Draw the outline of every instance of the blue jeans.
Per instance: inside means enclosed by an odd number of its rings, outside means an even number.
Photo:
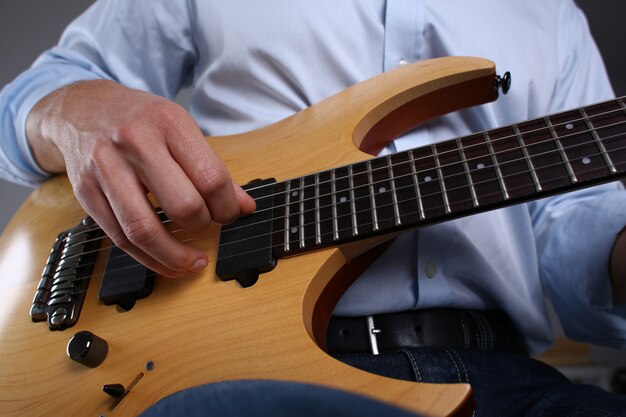
[[[344,362],[374,373],[406,380],[440,383],[466,382],[471,384],[477,403],[476,417],[507,417],[511,416],[547,417],[607,417],[626,416],[626,396],[610,393],[594,386],[573,384],[555,369],[523,355],[508,353],[453,349],[418,348],[382,353],[376,356],[368,354],[340,354],[335,356]],[[372,416],[405,417],[414,416],[403,411],[365,398],[328,389],[295,383],[262,381],[236,381],[208,385],[180,392],[159,402],[145,413],[142,417],[186,416],[265,417],[300,416],[304,417],[347,416],[368,417]]]
[[[258,417],[413,417],[417,417],[415,415],[382,403],[352,394],[312,385],[280,381],[243,380],[245,381],[230,381],[206,385],[179,392],[160,401],[143,413],[141,417]]]
[[[444,383],[465,382],[471,384],[477,404],[476,417],[506,417],[510,416],[555,417],[609,417],[626,416],[626,396],[612,393],[591,385],[574,384],[552,367],[520,354],[458,349],[417,348],[391,352],[384,352],[374,358],[369,354],[348,354],[334,355],[339,359],[351,365],[374,373],[401,379],[425,382]]]

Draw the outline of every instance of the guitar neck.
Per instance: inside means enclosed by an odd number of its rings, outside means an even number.
[[[274,184],[272,196],[274,200],[272,247],[277,258],[447,220],[535,199],[616,179],[624,175],[626,159],[626,108],[624,97],[606,102],[462,137],[423,147],[300,177]]]

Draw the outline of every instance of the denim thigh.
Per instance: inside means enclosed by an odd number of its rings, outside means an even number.
[[[441,383],[469,383],[472,387],[477,404],[476,416],[486,417],[527,416],[607,417],[620,416],[626,417],[626,396],[611,393],[594,386],[572,383],[554,368],[521,354],[458,349],[424,348],[412,348],[380,353],[380,355],[364,354],[337,354],[333,356],[346,363],[370,372],[390,377],[420,382]]]

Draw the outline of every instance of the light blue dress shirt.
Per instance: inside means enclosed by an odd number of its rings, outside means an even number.
[[[613,94],[584,17],[571,0],[322,0],[262,1],[240,0],[101,0],[69,26],[57,47],[43,54],[33,67],[3,89],[0,98],[1,135],[0,171],[5,178],[24,184],[36,184],[48,177],[34,162],[23,131],[29,110],[43,97],[62,85],[81,80],[106,78],[171,98],[184,86],[193,85],[190,112],[206,134],[222,135],[256,129],[288,116],[359,81],[406,63],[447,55],[471,55],[493,59],[501,70],[513,72],[512,92],[493,103],[451,114],[426,124],[390,145],[384,152],[402,150],[610,98]],[[355,315],[440,306],[505,309],[535,352],[545,349],[554,337],[547,306],[551,302],[568,336],[600,344],[626,347],[626,305],[612,305],[607,260],[616,235],[626,223],[626,193],[615,183],[427,227],[400,237],[344,295],[335,313]]]

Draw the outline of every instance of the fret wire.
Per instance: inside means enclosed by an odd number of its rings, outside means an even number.
[[[395,225],[398,226],[402,224],[401,222],[397,196],[396,191],[396,186],[392,167],[391,158],[390,156],[387,156],[388,175],[389,177],[391,188],[393,207],[395,218]]]
[[[603,158],[609,169],[612,173],[616,173],[617,171],[603,143],[596,130],[589,119],[586,112],[584,108],[580,108],[579,112],[583,118],[585,124],[589,130],[600,151],[603,155]]]
[[[529,153],[522,139],[521,133],[517,125],[513,125],[512,127],[515,133],[515,136],[524,156],[526,163],[528,167],[536,189],[539,192],[543,190],[541,185]]]
[[[256,248],[254,249],[249,251],[249,252],[234,254],[224,258],[222,259],[226,259],[230,257],[239,256],[244,254],[253,252],[258,250],[258,248]],[[589,171],[589,172],[598,171],[598,168],[594,168],[590,170]],[[496,179],[492,179],[490,180],[486,180],[489,181],[493,181]],[[274,247],[274,245],[273,245],[270,247]],[[389,220],[387,219],[382,219],[385,220]],[[622,148],[622,149],[626,149],[626,148]],[[249,239],[251,238],[247,238],[245,239]],[[602,169],[605,170],[605,168]],[[515,189],[514,187],[513,189]]]
[[[484,132],[483,135],[486,144],[493,164],[496,172],[501,189],[502,194],[504,199],[507,200],[510,198],[502,173],[502,172],[496,157],[496,153],[491,142],[488,132]]]
[[[472,177],[471,177],[469,165],[464,150],[463,145],[460,139],[456,139],[457,147],[459,150],[462,162],[464,167],[466,179],[470,189],[470,193],[472,198],[472,202],[474,207],[478,207],[479,203],[473,181]]]
[[[497,160],[495,157],[498,153],[494,150],[487,132],[483,132],[483,136],[485,137],[487,146],[493,163],[498,175],[498,179],[500,183],[502,190],[504,190],[503,195],[506,200],[510,198],[506,189],[506,185],[504,181],[501,169]],[[372,198],[373,192],[373,179],[372,175],[371,162],[367,160],[370,195],[370,198]],[[411,165],[413,178],[415,181],[417,172],[415,168],[414,163],[412,163]],[[372,210],[373,210],[373,217],[377,217],[376,207],[374,202]],[[410,152],[411,157],[411,161],[414,162],[415,160],[414,153]],[[578,144],[568,148],[572,148],[582,145]],[[550,151],[545,153],[555,152],[554,151]],[[509,162],[513,162],[516,160],[508,161]],[[419,191],[419,187],[418,187],[416,191]],[[462,175],[460,174],[454,174],[457,175]]]
[[[332,218],[333,228],[333,240],[339,240],[338,217],[337,211],[336,194],[336,172],[334,168],[331,172],[331,188],[332,210],[332,214],[333,220]]]
[[[608,137],[609,138],[618,137],[622,137],[626,136],[625,134],[616,134]],[[490,182],[494,180],[495,179],[490,179],[477,183],[480,184],[485,184]],[[552,166],[557,166],[561,165],[560,161],[559,163],[546,166],[545,168],[548,168]],[[598,170],[597,168],[593,168],[593,169],[585,171],[586,172],[593,172]],[[626,146],[622,147],[614,150],[626,150]],[[435,194],[431,194],[428,196],[432,196],[438,194],[439,193],[433,193]],[[596,156],[601,154],[592,154],[594,155],[589,155],[592,156]],[[626,162],[625,162],[621,164],[626,164]],[[411,201],[409,200],[403,200],[406,201]],[[554,152],[556,151],[552,151],[550,152]],[[513,174],[511,175],[515,175],[517,174]],[[251,238],[247,238],[245,239],[249,239]],[[573,145],[576,146],[578,145]],[[602,168],[605,169],[607,168]],[[558,177],[561,178],[563,177]]]
[[[622,114],[623,112],[625,116],[626,114],[626,104],[624,103],[622,98],[618,98],[617,101],[622,111]],[[599,114],[602,115],[604,114]]]
[[[91,251],[85,252],[68,257],[70,259],[77,257],[110,249],[113,246],[108,246],[106,247],[100,248]],[[241,239],[237,242],[241,242],[243,240],[248,240],[260,237],[263,235],[255,235],[257,236],[252,236]],[[173,234],[183,232],[183,229],[178,229],[170,231]],[[102,237],[90,240],[91,241],[108,239],[107,235]],[[226,259],[230,257],[242,255],[242,253],[238,253],[221,259]],[[586,172],[593,172],[598,170],[598,168],[594,168]],[[163,224],[171,222],[168,218],[162,222]],[[626,146],[615,149],[618,150],[626,150]],[[190,238],[182,241],[187,242],[195,240]],[[617,134],[610,137],[624,136],[623,134]],[[492,179],[481,182],[485,183],[493,181]],[[91,229],[92,231],[100,228],[99,227],[95,227]],[[253,252],[259,250],[256,248],[249,252]],[[276,247],[281,245],[273,245],[270,247]],[[85,277],[79,277],[75,279],[82,279]],[[218,246],[225,246],[225,244],[221,244]],[[594,154],[593,157],[600,154]],[[236,242],[227,243],[232,244]],[[621,164],[626,164],[625,162]],[[556,166],[557,164],[552,165]]]
[[[289,238],[290,226],[290,203],[291,185],[291,181],[286,181],[285,202],[285,208],[284,229],[283,233],[284,237],[284,252],[290,252],[290,242]]]
[[[544,120],[552,137],[556,143],[560,156],[564,163],[567,171],[572,183],[577,183],[578,179],[565,152],[565,149],[549,117],[545,117]]]
[[[418,177],[415,165],[415,161],[414,157],[413,150],[409,151],[410,164],[415,192],[417,200],[420,219],[425,219],[425,213],[423,203],[421,198],[421,194],[418,183]]]
[[[476,183],[477,185],[486,184],[496,180],[495,178],[493,179],[487,179],[483,181]],[[548,165],[543,168],[547,168],[559,166],[563,164],[560,162]],[[431,197],[436,195],[440,195],[441,193],[440,191],[425,195],[425,197]],[[448,191],[453,191],[459,189],[464,188],[464,186],[460,186],[462,187],[453,188]],[[519,172],[505,176],[507,177],[519,174]],[[386,205],[380,207],[380,208],[387,207],[391,205],[391,203]],[[598,169],[587,170],[586,172],[592,172]],[[598,153],[589,156],[597,156],[601,154]],[[626,146],[618,149],[616,150],[626,149]],[[402,200],[401,202],[406,202],[411,200]],[[523,171],[523,173],[529,173],[529,171]],[[444,206],[438,206],[435,208],[441,208]],[[552,150],[549,152],[556,152],[556,150]],[[515,161],[521,161],[521,158]],[[512,162],[513,161],[509,161],[505,163]],[[626,165],[626,162],[622,163]],[[465,201],[470,201],[468,200],[462,200]]]
[[[486,141],[486,145],[489,151],[489,153],[485,155],[490,156],[499,179],[502,178],[502,173],[496,158],[499,153],[495,151],[491,143],[491,139],[489,137],[489,132],[481,132]],[[500,184],[503,191],[503,195],[505,199],[509,199],[510,197],[506,189],[505,181],[501,179]],[[594,142],[594,141],[586,142],[563,148],[566,149],[571,149]],[[626,122],[616,122],[603,127],[610,127],[626,125]],[[413,175],[415,181],[415,175],[418,173],[414,167],[414,163],[412,163],[412,174],[406,174],[409,175]],[[623,134],[616,134],[606,138],[606,139],[617,137]],[[570,136],[574,136],[574,134],[562,135],[561,138],[566,138]],[[553,142],[553,139],[552,139],[537,143],[544,143]],[[548,151],[537,155],[547,154],[558,150]],[[521,158],[509,161],[507,162],[513,162],[521,160]],[[562,123],[554,126],[564,126],[566,123]],[[494,143],[503,138],[495,139],[493,141]],[[596,117],[607,113],[603,113],[593,116]],[[589,133],[587,132],[578,132],[575,134],[585,133]],[[545,128],[533,130],[538,131],[545,129]],[[415,157],[411,161],[416,162]],[[513,136],[507,136],[508,139]],[[472,146],[478,146],[477,144]],[[610,113],[616,112],[614,111]]]
[[[622,97],[620,97],[617,101],[624,116],[625,114],[626,116],[626,104],[624,102]]]
[[[507,190],[503,178],[503,176],[496,158],[495,157],[499,154],[495,152],[489,140],[488,132],[483,132],[483,136],[487,138],[486,144],[489,150],[489,156],[491,156],[494,167],[498,173],[498,179],[500,183],[503,190]],[[565,149],[573,149],[594,142],[593,141],[589,142],[586,142],[566,147]],[[607,137],[606,139],[610,139],[616,137],[621,137],[626,136],[626,133],[619,133]],[[414,180],[415,178],[416,171],[412,162],[412,174],[406,174],[412,176]],[[537,156],[547,154],[558,151],[555,149],[538,154]],[[510,163],[523,160],[520,158],[505,162],[506,163]],[[411,159],[414,163],[415,159],[413,153],[410,151]],[[601,155],[601,152],[596,154],[589,156]],[[618,124],[626,124],[623,121]],[[454,174],[457,175],[465,175],[463,174]],[[510,198],[505,196],[504,199]],[[370,183],[372,183],[370,175]],[[523,172],[529,172],[528,170]],[[549,166],[543,167],[548,168]],[[278,208],[277,206],[273,209]],[[361,198],[366,198],[365,196]],[[477,183],[474,184],[477,185]],[[370,188],[371,191],[371,185]]]
[[[370,196],[372,216],[373,230],[378,232],[379,228],[378,219],[376,208],[375,196],[374,191],[374,184],[371,167],[371,162],[369,159],[366,163]]]
[[[300,214],[299,212],[300,227],[299,231],[300,239],[300,248],[305,248],[305,230],[304,226],[305,222],[304,215],[305,212],[304,207],[304,177],[300,177],[300,197],[299,208]]]
[[[489,154],[486,156],[490,156],[494,161],[494,156],[499,154],[493,149],[493,147],[490,142],[486,142],[489,149]],[[603,126],[604,128],[621,126],[626,124],[625,122],[620,121]],[[623,110],[614,110],[601,113],[591,116],[594,117],[611,114]],[[514,135],[506,136],[496,139],[492,140],[495,142],[505,140],[513,137]],[[562,139],[582,133],[589,133],[587,130],[582,132],[578,132],[574,134],[570,134],[561,136]],[[525,133],[530,133],[539,132],[547,128],[537,129],[531,130]],[[484,131],[486,132],[481,132],[484,137],[489,141],[489,131]],[[550,139],[545,141],[539,142],[537,144],[545,143],[554,141]],[[576,119],[567,122],[581,121],[583,119]],[[564,126],[566,122],[555,125],[556,126]],[[256,190],[260,188],[267,187],[265,186],[255,188],[248,190]],[[480,144],[472,145],[468,149],[474,146],[480,146]],[[87,232],[88,230],[79,232],[82,233]],[[494,164],[497,170],[497,164]],[[508,192],[504,193],[508,196]],[[268,198],[267,196],[260,198]],[[446,153],[446,152],[440,154],[442,155]],[[532,119],[528,121],[536,120]]]
[[[622,133],[618,133],[607,137],[606,139],[609,139],[617,137],[622,137],[626,136]],[[626,124],[623,122],[618,122],[620,123],[614,123],[607,126],[618,126]],[[80,233],[85,233],[89,231],[92,231],[99,228],[100,227],[95,227],[88,230],[81,231]],[[587,143],[579,144],[569,147],[570,148],[574,148],[578,146],[590,143],[592,142],[585,142]],[[166,219],[161,222],[164,224],[169,223],[172,221],[168,219]],[[492,148],[490,152],[493,159],[495,157],[495,153]],[[620,147],[613,150],[622,150],[626,149],[626,147]],[[412,162],[414,162],[412,151],[410,151],[411,159]],[[156,212],[157,214],[161,214],[164,212],[161,210],[157,210]],[[92,239],[95,240],[103,240],[108,238],[106,237],[105,237],[97,239]],[[482,134],[488,138],[487,131]],[[620,105],[623,109],[625,106],[620,101]],[[104,249],[109,249],[107,248],[101,248],[97,250],[96,251],[96,252]],[[248,239],[259,237],[257,236],[253,236],[251,237],[245,239]],[[415,175],[415,169],[413,168],[412,167],[413,175]],[[593,169],[586,172],[591,172],[596,170],[598,169]],[[252,223],[251,225],[243,226],[244,227],[249,227],[254,225]],[[590,155],[590,156],[601,155],[601,153],[599,154]],[[316,179],[316,183],[320,183],[318,179]],[[317,196],[319,196],[319,192],[316,192]],[[171,233],[176,233],[177,231],[175,230]],[[496,168],[497,166],[497,160],[495,164]],[[235,230],[238,228],[235,228],[230,231]],[[317,176],[319,174],[315,174],[317,178]],[[277,207],[272,208],[275,209],[279,207]],[[607,113],[602,113],[605,114],[609,114]],[[286,185],[287,181],[285,181]],[[78,256],[80,255],[76,255],[74,256]],[[614,110],[613,112],[610,113],[614,113]],[[490,144],[489,142],[486,143]],[[257,188],[258,189],[261,187]],[[182,230],[177,230],[180,231]],[[222,246],[224,245],[219,245]]]
[[[610,114],[622,111],[626,111],[626,109],[622,110],[612,110],[597,114],[591,117],[596,117]],[[619,126],[625,124],[625,122],[616,122],[603,127],[610,127]],[[248,189],[248,191],[257,190],[261,188],[273,186],[271,185],[272,184]],[[545,129],[544,128],[537,129],[531,130],[525,133],[535,133]],[[494,142],[511,138],[513,135],[500,138],[494,140]],[[488,137],[488,131],[476,133]],[[568,123],[579,121],[583,119],[576,119],[566,122]],[[563,126],[567,123],[564,122],[556,125],[557,126]],[[80,233],[85,233],[89,231],[89,229],[79,232]],[[604,102],[605,103],[616,101],[615,99]],[[565,138],[573,135],[565,135],[561,138]],[[554,117],[559,115],[558,113],[550,116]],[[476,144],[478,145],[473,145],[467,148],[475,146],[480,146],[480,144]],[[529,119],[528,122],[538,119]],[[580,133],[589,133],[587,132],[577,132]],[[621,99],[617,101],[621,103]],[[596,103],[599,104],[604,104],[602,103]]]
[[[591,117],[596,117],[605,115],[609,115],[613,113],[620,112],[626,113],[626,107],[623,102],[621,98],[620,99],[607,101],[607,103],[612,101],[616,101],[620,104],[621,110],[612,110],[597,114]],[[488,147],[491,153],[489,154],[494,162],[494,166],[497,170],[499,169],[497,163],[494,159],[496,154],[491,145],[488,141]],[[613,127],[623,125],[626,123],[624,122],[615,122],[603,127]],[[273,184],[248,189],[248,191],[257,190],[262,188],[274,186]],[[79,234],[87,233],[95,229],[91,228],[80,231]],[[504,140],[510,138],[510,136],[506,136],[495,140],[494,141]],[[538,132],[544,128],[532,130],[526,133]],[[481,133],[484,137],[489,138],[487,131]],[[581,119],[574,120],[568,121],[568,123],[583,120]],[[567,123],[564,122],[557,125],[558,126],[563,126]],[[565,138],[573,135],[564,135],[563,138]],[[264,196],[260,198],[268,198],[271,196]],[[507,197],[508,199],[508,193],[504,192]],[[161,215],[162,211],[156,213]],[[577,132],[580,133],[589,133],[587,132]],[[413,168],[414,176],[416,173]],[[471,145],[474,146],[480,146],[478,145]],[[556,114],[552,116],[559,115]]]
[[[86,255],[99,252],[110,249],[112,245],[110,246],[103,247],[91,251],[85,252],[68,257],[70,259],[80,256]],[[239,256],[259,250],[258,247],[254,249],[247,252],[237,253],[220,259],[227,259],[235,256]],[[243,240],[249,240],[255,238],[261,237],[263,235],[258,235],[245,238],[235,242],[230,242],[229,244],[240,242]],[[91,275],[87,276],[79,276],[71,280],[76,281],[89,278]],[[170,231],[173,234],[183,232],[183,229],[178,229]],[[108,239],[107,235],[93,240],[103,240]],[[131,266],[129,267],[120,268],[115,271],[122,270],[134,267],[136,266]],[[191,238],[182,240],[185,242],[189,242],[195,240]],[[599,170],[596,167],[588,172]],[[271,245],[270,248],[276,247],[281,245]],[[622,150],[626,149],[626,147],[622,147],[617,150]],[[103,274],[97,274],[92,277],[97,277]],[[489,182],[494,180],[488,180],[484,182]],[[92,231],[97,229],[96,228],[92,228]],[[222,243],[218,246],[224,246]]]
[[[432,145],[431,147],[436,170],[438,174],[438,178],[442,193],[442,196],[446,213],[451,213],[451,209],[446,189],[445,183],[443,178],[443,174],[439,159],[437,150],[435,145]]]
[[[348,168],[349,182],[349,187],[350,205],[353,228],[352,232],[353,236],[358,236],[359,232],[358,231],[358,225],[356,211],[356,201],[354,190],[355,186],[354,188],[353,168],[351,164]]]
[[[317,245],[321,244],[321,230],[320,207],[320,203],[319,196],[320,198],[319,185],[319,173],[316,173],[314,179],[315,177],[315,206],[316,240]]]

